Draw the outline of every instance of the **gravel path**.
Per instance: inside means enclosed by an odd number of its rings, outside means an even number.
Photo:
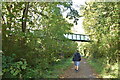
[[[69,67],[68,68],[65,72],[64,70],[64,74],[62,74],[61,73],[60,78],[98,78],[98,75],[91,66],[87,63],[85,59],[82,58],[81,63],[80,61],[79,71],[77,72],[76,73],[74,69],[74,65],[72,62],[73,65]]]

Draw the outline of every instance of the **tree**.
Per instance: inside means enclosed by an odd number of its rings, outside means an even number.
[[[85,26],[83,26],[87,34],[91,35],[91,40],[92,38],[93,42],[89,44],[85,44],[87,45],[85,46],[89,45],[90,48],[88,48],[86,47],[89,53],[93,56],[90,56],[90,57],[95,59],[95,58],[100,60],[102,59],[103,61],[102,62],[103,64],[112,65],[116,65],[114,64],[118,63],[118,56],[117,58],[119,50],[118,48],[119,38],[119,19],[118,21],[119,17],[119,11],[120,7],[117,6],[120,4],[119,2],[108,2],[106,3],[102,2],[96,3],[98,2],[92,2],[90,3],[86,3],[86,7],[85,5],[83,12],[84,18],[83,25]],[[108,70],[112,68],[110,66]]]
[[[63,55],[67,58],[71,56],[71,55],[77,48],[77,44],[74,42],[72,42],[67,39],[63,36],[63,34],[71,32],[71,30],[70,30],[73,25],[74,24],[69,23],[63,18],[61,10],[59,6],[57,5],[62,5],[69,8],[72,6],[68,3],[56,2],[51,3],[47,2],[3,2],[2,9],[2,21],[3,19],[2,25],[3,30],[2,28],[3,35],[2,33],[3,39],[2,38],[3,44],[3,53],[4,51],[3,57],[4,55],[3,63],[4,67],[3,68],[3,77],[27,77],[32,74],[34,75],[30,76],[31,77],[43,77],[43,76],[49,68],[49,66],[51,66],[58,60],[56,59],[61,59],[60,56]],[[24,69],[18,69],[18,68],[22,67]],[[8,61],[11,64],[7,64]],[[15,54],[15,56],[11,56],[14,54]],[[20,66],[15,66],[18,65]],[[25,61],[25,65],[24,63]]]

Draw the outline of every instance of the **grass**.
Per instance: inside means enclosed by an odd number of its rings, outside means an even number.
[[[109,63],[109,65],[105,64],[103,64],[103,60],[101,59],[95,59],[93,60],[87,60],[87,61],[96,71],[99,75],[100,78],[118,78],[118,65],[116,62],[114,65],[110,65]]]
[[[87,60],[88,63],[92,66],[93,66],[97,73],[102,74],[102,73],[104,66],[101,64],[93,60]]]
[[[68,68],[68,67],[72,65],[71,62],[72,62],[72,58],[67,58],[69,59],[64,59],[58,62],[53,66],[52,66],[50,70],[46,73],[45,78],[59,78],[59,75],[64,73],[62,72]]]

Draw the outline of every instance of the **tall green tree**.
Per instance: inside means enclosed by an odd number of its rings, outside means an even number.
[[[59,59],[61,59],[61,56],[64,56],[66,58],[70,57],[73,52],[77,49],[77,44],[74,42],[72,42],[67,39],[63,36],[66,32],[67,33],[71,32],[71,26],[72,28],[73,24],[67,22],[63,17],[60,7],[59,8],[60,5],[68,8],[73,10],[71,7],[71,2],[61,3],[63,2],[52,2],[54,3],[45,2],[3,2],[2,7],[2,29],[3,35],[2,33],[3,39],[2,37],[3,45],[3,71],[3,77],[20,77],[18,78],[27,77],[43,77],[43,76],[49,68],[51,66]],[[74,15],[75,16],[74,14],[70,14],[69,17]],[[76,17],[72,18],[75,19],[76,19]],[[11,64],[6,64],[9,63]]]
[[[99,59],[100,61],[103,60],[102,63],[105,64],[109,65],[113,65],[117,63],[118,63],[118,54],[119,50],[118,46],[119,40],[119,31],[120,33],[119,29],[120,25],[119,24],[119,15],[120,15],[118,10],[120,9],[119,4],[120,6],[120,2],[106,2],[108,3],[101,2],[97,3],[99,2],[92,2],[90,3],[86,3],[86,7],[85,5],[83,12],[84,17],[83,26],[86,32],[86,33],[90,35],[91,40],[93,40],[94,41],[89,44],[87,44],[85,45],[90,47],[88,48],[87,46],[86,49],[87,51],[86,52],[89,52],[91,56],[90,57],[94,59]],[[110,66],[108,70],[112,69],[111,68]],[[86,54],[88,53],[84,53]]]

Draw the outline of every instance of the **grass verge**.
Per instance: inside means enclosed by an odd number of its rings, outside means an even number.
[[[59,75],[64,73],[62,72],[67,69],[67,68],[73,64],[71,64],[72,62],[72,57],[71,57],[67,59],[64,59],[58,62],[53,66],[50,68],[50,71],[49,69],[45,76],[45,78],[59,78]]]
[[[96,71],[99,75],[100,78],[118,78],[118,65],[116,62],[114,65],[108,64],[103,63],[103,59],[95,59],[93,60],[87,60],[87,61]]]

